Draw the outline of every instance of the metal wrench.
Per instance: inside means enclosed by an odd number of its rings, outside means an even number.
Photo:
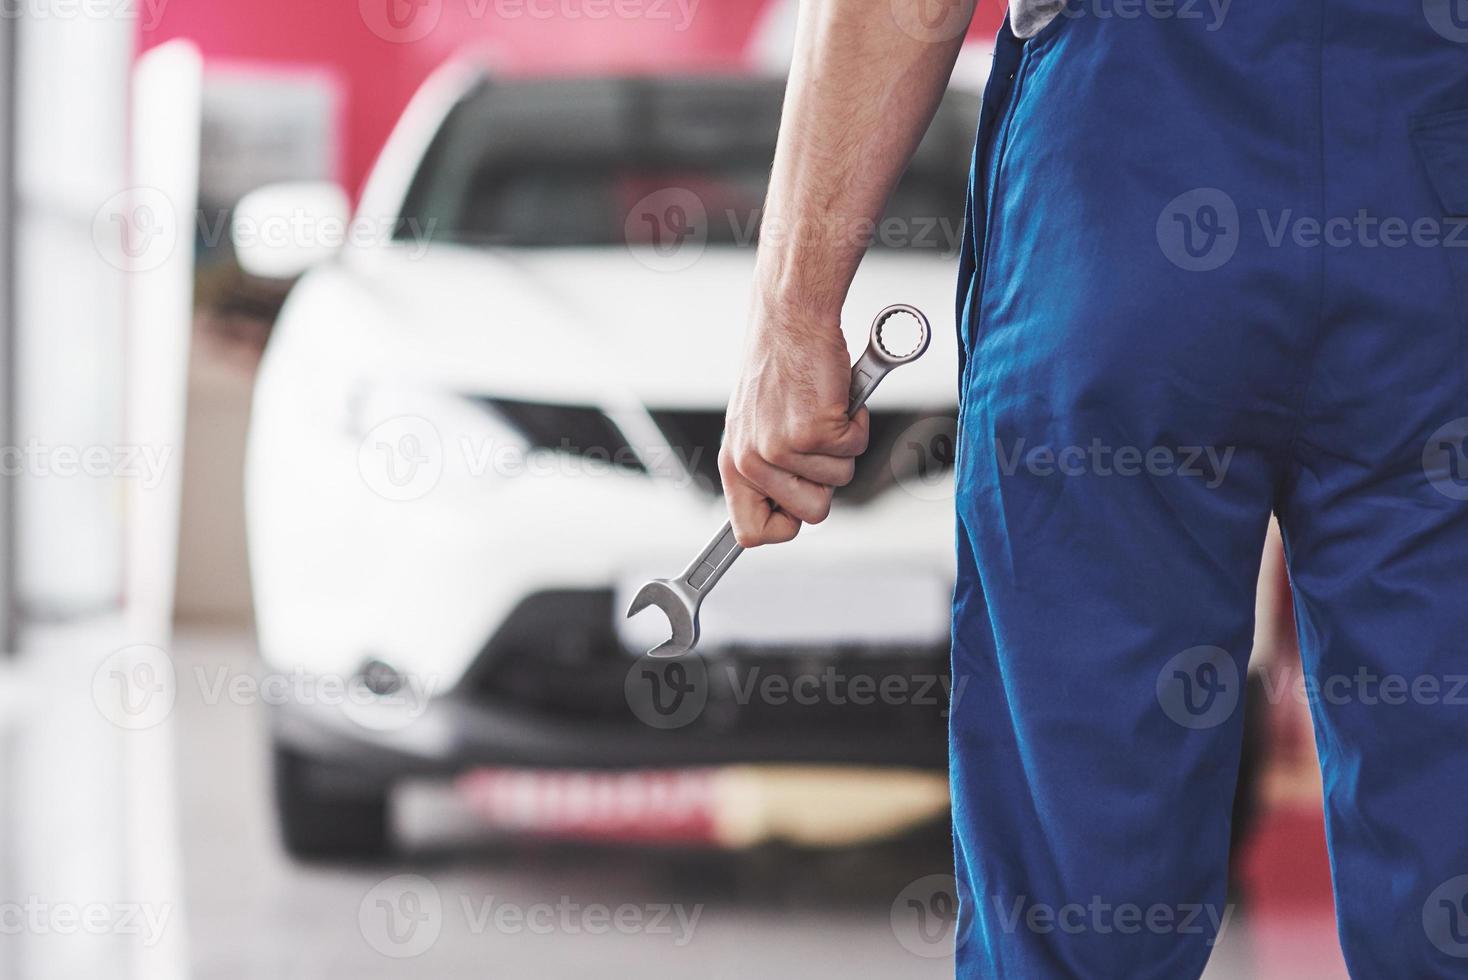
[[[647,652],[653,657],[676,657],[690,653],[699,640],[699,611],[701,602],[744,550],[736,541],[731,524],[727,522],[710,542],[676,579],[653,579],[645,584],[634,597],[627,612],[629,618],[650,606],[657,606],[668,616],[672,637]],[[895,304],[880,310],[873,322],[868,346],[852,367],[847,415],[854,415],[890,371],[919,357],[927,350],[931,337],[930,325],[925,315],[911,305]],[[905,342],[901,335],[884,337],[884,326],[895,315],[907,315],[915,320],[917,338]]]

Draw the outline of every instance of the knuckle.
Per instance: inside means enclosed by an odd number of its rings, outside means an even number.
[[[762,449],[761,454],[766,461],[778,468],[790,471],[799,458],[798,452],[788,445],[775,444]]]
[[[732,454],[733,467],[741,474],[748,474],[756,468],[761,459],[760,452],[748,443],[735,448]]]
[[[829,497],[824,494],[816,496],[804,496],[798,501],[793,501],[787,506],[782,504],[782,508],[797,518],[801,523],[814,524],[821,523],[828,515],[830,507]]]
[[[812,452],[819,448],[822,440],[822,435],[819,427],[809,419],[802,419],[793,422],[789,434],[789,442],[792,447],[805,452]]]

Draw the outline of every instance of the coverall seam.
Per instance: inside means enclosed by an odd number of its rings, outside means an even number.
[[[989,172],[990,159],[995,150],[999,131],[1008,120],[1013,86],[1002,81],[1011,63],[1017,76],[1020,65],[1013,60],[1012,36],[1007,16],[996,39],[989,79],[984,92],[965,197],[966,215],[965,245],[967,249],[960,266],[961,277],[965,263],[972,263],[962,281],[964,300],[958,312],[957,334],[959,359],[956,468],[961,472],[964,461],[963,421],[966,417],[970,399],[969,390],[980,318],[979,307],[989,228],[992,218]]]
[[[1305,352],[1305,366],[1292,398],[1295,417],[1293,429],[1285,446],[1285,458],[1293,470],[1300,466],[1299,452],[1308,415],[1308,405],[1316,376],[1316,353],[1322,343],[1325,331],[1328,290],[1327,286],[1326,257],[1323,249],[1317,249],[1312,271],[1317,278],[1314,324]],[[1316,0],[1314,7],[1315,24],[1314,49],[1315,55],[1313,140],[1314,144],[1316,197],[1321,217],[1325,216],[1328,179],[1325,140],[1325,13],[1324,0]]]
[[[971,385],[980,344],[987,332],[983,308],[985,297],[989,292],[988,285],[992,256],[997,203],[999,199],[1004,165],[1007,159],[1015,121],[1032,58],[1032,49],[1027,43],[1023,49],[1011,83],[1005,94],[1003,109],[989,154],[992,158],[992,168],[986,166],[984,194],[985,202],[985,226],[979,250],[979,259],[975,274],[973,321],[970,329],[967,374],[964,383],[965,390]]]
[[[986,141],[982,122],[976,135],[975,161],[982,166],[975,169],[973,177],[982,177],[983,184],[978,188],[983,204],[983,227],[974,244],[974,267],[965,286],[967,314],[972,322],[963,324],[959,334],[962,345],[960,350],[959,403],[961,416],[965,408],[983,325],[982,309],[986,288],[995,206],[1000,197],[1000,177],[1010,143],[1014,122],[1033,61],[1054,46],[1066,25],[1063,17],[1058,17],[1036,36],[1025,40],[1013,38],[1007,17],[996,45],[1006,44],[1005,34],[1019,49],[1019,58],[1008,84],[998,98],[998,116],[994,121],[994,129]],[[1000,68],[999,52],[997,46],[991,71]]]

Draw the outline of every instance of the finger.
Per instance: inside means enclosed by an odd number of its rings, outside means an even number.
[[[805,480],[790,472],[777,467],[755,454],[737,460],[738,474],[776,503],[781,510],[805,523],[817,524],[825,520],[829,513],[833,491],[832,487]]]
[[[854,477],[856,463],[854,457],[843,457],[785,451],[769,457],[771,464],[810,482],[832,487],[846,486]]]
[[[750,548],[765,544],[781,543],[793,539],[799,531],[799,521],[791,515],[776,510],[764,491],[746,481],[736,469],[728,452],[723,452],[718,459],[731,523],[737,541],[742,547]]]
[[[804,454],[844,457],[860,456],[868,447],[870,424],[870,417],[867,409],[862,406],[855,415],[838,423],[820,422],[805,424],[788,434],[786,441],[793,450]]]

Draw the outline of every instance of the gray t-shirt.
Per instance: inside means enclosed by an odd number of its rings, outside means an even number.
[[[1033,37],[1058,16],[1064,7],[1064,0],[1010,0],[1010,17],[1012,30],[1017,37],[1023,38]]]

